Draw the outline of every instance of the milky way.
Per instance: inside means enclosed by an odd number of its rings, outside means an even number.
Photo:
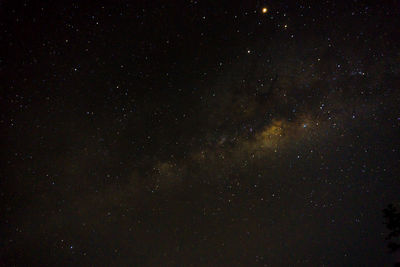
[[[400,120],[399,9],[393,1],[367,5],[358,1],[323,1],[316,4],[287,1],[247,1],[223,3],[199,0],[163,3],[111,3],[59,2],[51,4],[28,2],[20,4],[9,1],[1,4],[1,30],[8,52],[0,58],[2,76],[1,111],[1,195],[2,203],[0,263],[5,265],[106,266],[360,266],[380,266],[394,262],[386,248],[382,209],[390,203],[399,204],[399,125]]]

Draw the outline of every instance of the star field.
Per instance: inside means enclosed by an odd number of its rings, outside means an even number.
[[[1,175],[0,264],[6,266],[359,266],[389,266],[396,258],[388,253],[382,211],[389,203],[399,204],[400,51],[399,42],[399,7],[397,1],[318,1],[189,1],[117,1],[100,3],[87,1],[5,1],[0,4],[1,40],[4,47],[0,57],[1,91],[0,97]]]

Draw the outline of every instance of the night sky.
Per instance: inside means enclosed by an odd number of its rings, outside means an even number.
[[[388,253],[382,210],[390,203],[400,203],[400,1],[381,1],[212,1],[198,0],[176,1],[19,1],[5,0],[0,2],[0,37],[2,47],[0,55],[0,208],[0,265],[9,266],[348,266],[390,266],[396,257]]]

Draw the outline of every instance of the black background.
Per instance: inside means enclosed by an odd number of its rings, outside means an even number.
[[[190,266],[382,266],[393,262],[386,249],[382,210],[388,203],[399,201],[399,154],[400,98],[399,1],[186,1],[1,1],[1,102],[1,232],[0,261],[1,265]]]

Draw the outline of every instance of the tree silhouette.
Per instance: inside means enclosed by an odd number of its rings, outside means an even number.
[[[399,238],[400,234],[400,212],[398,212],[396,208],[393,204],[389,204],[388,207],[383,210],[385,221],[386,219],[385,224],[386,226],[390,232],[386,238],[389,241],[388,246],[392,253],[400,249],[400,242]]]

